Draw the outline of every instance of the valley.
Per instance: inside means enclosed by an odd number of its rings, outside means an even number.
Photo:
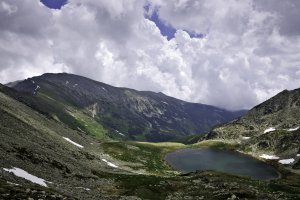
[[[300,200],[300,1],[292,0],[171,0],[0,0],[0,200]]]
[[[252,110],[236,121],[229,122],[223,125],[215,123],[229,115],[234,118],[232,114],[222,109],[211,115],[215,121],[206,123],[213,129],[196,129],[196,124],[204,121],[185,121],[186,124],[166,123],[173,116],[159,114],[164,108],[166,113],[173,112],[184,119],[194,115],[193,111],[188,112],[190,105],[193,109],[210,109],[210,106],[189,104],[181,107],[176,100],[163,95],[146,92],[147,98],[141,97],[139,92],[130,91],[129,99],[119,95],[99,98],[109,98],[109,100],[94,101],[100,95],[93,91],[86,93],[84,89],[72,89],[79,87],[90,87],[91,81],[83,79],[85,83],[80,82],[76,85],[66,86],[65,76],[68,76],[68,84],[75,83],[72,75],[60,74],[47,75],[21,82],[11,88],[1,85],[0,90],[0,138],[0,183],[1,199],[160,199],[299,199],[300,195],[299,152],[299,132],[294,115],[288,125],[276,126],[269,121],[263,120],[263,124],[256,124],[251,120],[251,128],[247,120]],[[171,168],[165,160],[165,156],[169,153],[180,150],[206,148],[247,154],[266,163],[280,173],[280,177],[268,180],[263,180],[217,171],[206,170],[181,173]],[[159,130],[159,142],[152,142],[153,130]],[[139,129],[144,130],[143,134],[132,133],[132,128],[142,124]],[[182,136],[179,130],[184,130],[187,123],[195,132],[186,131]],[[129,104],[129,110],[119,102],[119,99]],[[119,91],[106,85],[106,90]],[[151,131],[147,124],[146,117],[152,125]],[[264,159],[271,156],[279,157],[275,159]],[[278,112],[290,113],[282,108]],[[98,90],[104,93],[102,84]],[[156,103],[163,98],[165,103]],[[171,109],[164,107],[167,102]],[[167,137],[172,133],[177,137]],[[154,127],[155,121],[160,125]],[[192,135],[198,131],[202,134]],[[293,158],[293,162],[285,161]]]

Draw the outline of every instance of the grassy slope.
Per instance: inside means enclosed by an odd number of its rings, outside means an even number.
[[[10,168],[11,167],[18,167],[46,180],[53,182],[50,187],[66,195],[71,194],[78,197],[84,196],[86,197],[93,196],[101,198],[101,194],[95,195],[95,193],[88,194],[84,194],[84,191],[76,189],[76,187],[96,187],[108,183],[110,180],[102,180],[93,175],[92,171],[103,171],[103,173],[118,171],[110,168],[107,164],[101,161],[102,158],[110,159],[98,150],[100,141],[83,133],[70,129],[62,124],[49,119],[3,94],[0,92],[0,119],[1,123],[0,130],[1,134],[0,147],[0,163],[2,176],[5,180],[23,185],[30,188],[36,188],[28,182],[10,175],[2,170],[2,167]],[[67,137],[76,142],[84,146],[83,150],[65,141],[62,137]]]
[[[216,147],[231,148],[232,144],[224,144],[219,141],[207,141],[192,145],[185,145],[178,143],[134,143],[108,142],[104,140],[100,140],[90,135],[71,129],[63,124],[48,118],[34,111],[30,108],[1,93],[0,94],[0,130],[1,134],[0,147],[0,165],[1,169],[0,178],[1,199],[25,199],[29,197],[42,198],[52,195],[59,195],[76,197],[82,199],[117,199],[123,196],[133,196],[145,199],[193,199],[197,198],[214,199],[229,199],[233,194],[240,198],[257,199],[294,199],[299,198],[299,176],[283,170],[284,174],[283,179],[270,181],[259,181],[213,172],[206,172],[184,176],[174,175],[162,159],[165,153],[180,148],[205,146],[207,145]],[[53,182],[48,188],[43,188],[3,171],[1,167],[18,167],[44,179]],[[84,146],[83,150],[63,140],[62,136],[67,137]],[[112,168],[102,161],[104,158],[118,165],[118,169]],[[20,183],[20,186],[15,186],[7,182]],[[91,188],[89,192],[77,187]],[[29,190],[38,192],[25,192]],[[4,195],[9,193],[9,197]]]
[[[164,161],[164,157],[165,153],[181,148],[185,148],[185,145],[178,143],[158,143],[136,142],[109,142],[107,143],[103,143],[102,145],[104,149],[105,153],[110,155],[117,159],[128,163],[133,169],[138,170],[142,173],[157,174],[164,174],[171,170]]]
[[[224,149],[235,149],[237,146],[237,144],[230,142],[225,143],[224,141],[214,140],[204,141],[193,144],[187,145],[181,143],[169,142],[156,143],[144,142],[108,142],[102,143],[103,151],[116,159],[126,162],[128,166],[142,173],[155,174],[159,175],[174,174],[174,173],[167,164],[164,160],[164,156],[168,153],[179,149],[188,148],[197,148],[206,147]]]
[[[57,74],[45,74],[41,76],[29,78],[13,86],[19,91],[31,93],[35,98],[37,104],[43,104],[43,106],[37,106],[43,112],[49,112],[48,105],[50,104],[49,108],[54,108],[50,116],[60,120],[75,129],[80,125],[76,120],[62,109],[56,109],[59,104],[66,105],[76,108],[87,109],[93,110],[96,115],[98,114],[100,119],[96,120],[106,128],[111,136],[118,136],[113,132],[117,130],[125,134],[130,140],[149,141],[169,141],[178,136],[185,136],[194,133],[200,134],[205,130],[209,130],[212,125],[235,118],[235,116],[239,116],[244,112],[231,112],[208,105],[184,102],[180,100],[169,97],[161,93],[157,93],[148,91],[137,91],[126,88],[118,88],[94,81],[87,78],[71,74],[61,73]],[[48,101],[56,99],[56,105]],[[84,126],[79,128],[83,130]],[[36,106],[32,103],[31,106]]]
[[[32,96],[31,94],[21,93],[17,93],[13,90],[9,88],[5,87],[1,88],[1,91],[19,101],[23,103],[42,114],[49,118],[54,119],[65,124],[70,128],[76,130],[80,130],[80,131],[93,136],[99,139],[105,139],[109,140],[107,132],[100,123],[97,123],[101,120],[97,118],[92,118],[91,114],[87,109],[81,108],[76,107],[72,101],[68,101],[68,99],[61,100],[61,98],[59,95],[59,91],[55,92],[54,93],[52,89],[48,89],[49,85],[43,85],[43,89],[38,92],[36,96]]]

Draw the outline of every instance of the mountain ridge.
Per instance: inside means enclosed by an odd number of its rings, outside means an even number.
[[[50,99],[68,106],[82,109],[91,113],[91,116],[111,132],[118,132],[130,139],[136,140],[159,141],[165,141],[173,139],[177,137],[194,134],[200,134],[210,130],[210,128],[218,124],[230,121],[242,115],[246,111],[228,111],[224,109],[213,106],[202,104],[186,102],[164,94],[150,91],[138,91],[130,88],[116,87],[80,76],[72,74],[62,73],[54,74],[48,73],[41,76],[34,77],[15,83],[12,88],[39,98],[43,97],[44,102]],[[47,109],[40,107],[41,112],[47,112]],[[82,130],[86,131],[84,127],[78,126]]]
[[[300,110],[300,88],[288,91],[290,90],[283,90],[273,97],[249,110],[246,114],[237,120],[223,125],[219,125],[210,131],[208,138],[213,139],[234,140],[241,144],[241,150],[257,156],[268,155],[276,155],[276,157],[283,159],[289,159],[294,161],[289,164],[293,169],[300,169],[300,160],[298,155],[300,155]]]
[[[299,199],[299,175],[273,163],[281,174],[279,179],[264,181],[213,171],[196,172],[180,175],[169,167],[164,160],[166,153],[185,148],[214,148],[238,150],[243,147],[243,143],[233,144],[222,141],[205,141],[191,145],[169,142],[159,143],[107,140],[105,130],[93,123],[98,116],[91,117],[92,112],[84,108],[74,107],[68,104],[51,98],[55,93],[51,95],[46,93],[45,86],[52,86],[45,82],[37,82],[41,88],[33,95],[36,85],[32,86],[31,93],[20,92],[0,84],[0,162],[0,198],[7,199],[152,199],[274,199]],[[23,171],[45,181],[40,185],[15,173],[16,170]],[[74,127],[70,128],[71,124],[58,120],[73,116]],[[281,137],[281,132],[269,132],[276,135],[264,134],[273,138]],[[289,133],[298,136],[300,129]],[[103,131],[103,135],[93,135],[89,133],[99,133]],[[76,127],[84,122],[81,130]],[[90,132],[84,132],[85,126]],[[46,107],[45,113],[40,112]],[[91,131],[93,127],[95,132]]]
[[[201,105],[210,106],[214,108],[219,108],[217,109],[225,110],[231,112],[240,112],[238,111],[245,112],[249,110],[247,109],[233,109],[233,110],[213,105],[196,102],[187,101],[171,96],[167,95],[162,92],[156,92],[149,90],[139,90],[127,87],[117,86],[112,85],[99,81],[80,75],[69,73],[63,72],[61,73],[45,73],[41,75],[37,76],[30,77],[25,79],[19,80],[14,81],[2,84],[0,83],[2,85],[6,86],[10,88],[13,88],[22,92],[25,92],[21,89],[23,88],[18,88],[18,84],[24,81],[29,80],[36,78],[47,76],[64,75],[71,75],[71,76],[83,78],[94,82],[98,84],[100,83],[100,84],[104,85],[118,89],[131,90],[136,92],[147,93],[151,93],[159,95],[162,95],[180,101],[187,103],[193,104],[197,104]],[[27,91],[30,92],[30,91],[31,90]]]

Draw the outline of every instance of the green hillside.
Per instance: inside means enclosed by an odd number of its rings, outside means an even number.
[[[298,199],[299,195],[300,176],[280,168],[282,179],[267,181],[258,181],[243,177],[214,172],[199,172],[182,176],[168,167],[163,160],[165,153],[181,148],[208,146],[220,147],[223,142],[215,143],[207,142],[191,145],[186,145],[178,143],[151,143],[129,142],[115,142],[102,137],[73,129],[61,122],[38,112],[11,97],[18,97],[18,93],[11,90],[9,96],[0,91],[0,119],[1,123],[0,130],[1,134],[0,147],[0,185],[0,199],[26,199],[30,198],[37,199],[147,199],[246,199]],[[45,180],[46,187],[41,186],[14,175],[5,170],[14,168],[16,167]],[[72,114],[88,123],[87,119],[82,116],[84,112],[77,113],[71,110]],[[5,87],[1,86],[1,91],[8,93]]]
[[[208,105],[187,102],[167,96],[162,93],[158,93],[147,91],[137,91],[132,89],[115,87],[76,75],[70,74],[63,73],[59,74],[45,74],[41,76],[31,78],[8,85],[22,93],[22,97],[18,96],[20,100],[39,112],[64,123],[75,130],[79,129],[87,133],[101,137],[107,136],[114,139],[158,142],[167,141],[193,134],[202,134],[218,124],[230,121],[242,115],[245,111],[238,111],[234,112]]]

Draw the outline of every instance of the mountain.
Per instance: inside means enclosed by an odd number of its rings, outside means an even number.
[[[167,141],[179,137],[195,134],[200,134],[209,130],[215,125],[230,121],[242,115],[246,111],[238,111],[234,112],[212,106],[195,103],[189,103],[166,95],[162,93],[158,93],[147,91],[139,91],[131,89],[115,87],[80,76],[63,73],[58,74],[46,74],[9,84],[7,85],[27,96],[19,99],[31,107],[46,115],[66,124],[71,128],[80,130],[94,135],[98,135],[102,136],[107,135],[112,138],[147,141]]]
[[[171,170],[169,166],[164,162],[165,153],[181,148],[192,147],[177,143],[159,143],[116,141],[108,141],[100,136],[96,137],[71,128],[66,124],[47,114],[38,112],[31,107],[51,104],[44,102],[38,105],[31,99],[32,95],[21,93],[0,84],[0,194],[0,199],[8,200],[27,199],[67,199],[102,200],[123,199],[131,200],[152,199],[158,200],[169,199],[205,199],[209,200],[218,199],[299,199],[299,192],[300,178],[297,174],[285,171],[280,179],[264,181],[211,171],[193,173],[181,175]],[[87,123],[90,118],[83,118],[84,113],[79,111],[74,112],[76,116],[81,116]],[[34,99],[43,98],[38,95]]]
[[[300,159],[298,158],[300,154],[300,128],[299,130],[300,122],[300,89],[296,89],[291,91],[285,90],[266,101],[256,106],[239,119],[224,125],[220,125],[212,130],[209,135],[210,138],[219,139],[232,140],[239,141],[242,145],[244,151],[250,152],[253,154],[269,154],[276,155],[282,159],[294,159],[293,166],[294,169],[300,169]]]

